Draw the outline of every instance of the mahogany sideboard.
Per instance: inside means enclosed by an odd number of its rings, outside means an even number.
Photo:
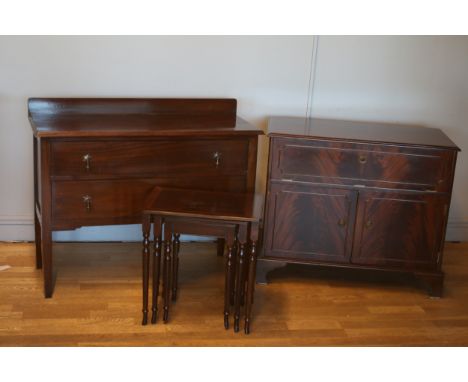
[[[270,141],[263,253],[258,261],[257,282],[266,283],[268,271],[288,263],[297,263],[391,271],[411,272],[429,286],[431,296],[441,296],[444,276],[442,268],[444,242],[458,148],[440,129],[379,123],[284,117],[276,117],[269,120],[268,134]]]
[[[43,268],[45,297],[51,297],[54,289],[54,274],[52,250],[52,231],[74,229],[85,226],[141,223],[142,208],[146,196],[155,185],[190,189],[252,192],[255,187],[258,136],[262,131],[236,116],[237,104],[236,99],[149,99],[101,98],[31,98],[28,102],[29,118],[34,134],[34,189],[36,256],[37,268]],[[221,241],[217,248],[225,247]]]

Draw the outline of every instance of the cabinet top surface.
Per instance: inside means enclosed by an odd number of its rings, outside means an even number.
[[[271,136],[299,137],[338,140],[361,141],[366,142],[429,146],[460,150],[440,129],[423,127],[414,125],[407,125],[378,122],[337,120],[329,119],[290,117],[270,117],[267,133]]]
[[[184,99],[180,98],[172,99],[167,98],[151,99],[121,98],[31,98],[28,102],[28,110],[29,118],[34,134],[39,137],[101,137],[176,136],[197,136],[256,135],[263,134],[262,130],[255,127],[236,115],[237,103],[236,99]]]
[[[144,212],[169,216],[182,216],[196,218],[202,218],[239,221],[258,221],[261,219],[263,204],[263,195],[252,193],[236,193],[209,191],[193,190],[187,190],[168,188],[155,187],[145,201]]]

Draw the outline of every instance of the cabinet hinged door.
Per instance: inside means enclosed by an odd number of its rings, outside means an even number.
[[[447,196],[443,194],[415,193],[406,193],[387,191],[361,191],[359,195],[354,244],[352,258],[353,264],[386,266],[410,269],[415,268],[434,268],[437,263],[442,241],[441,235],[446,219],[446,212],[448,204]]]
[[[271,182],[268,190],[266,218],[269,223],[265,233],[265,256],[305,262],[309,261],[336,262],[342,263],[349,262],[351,251],[357,192],[350,190],[281,182]]]

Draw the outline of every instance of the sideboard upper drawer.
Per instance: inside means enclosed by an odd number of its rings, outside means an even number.
[[[354,185],[359,184],[389,188],[410,188],[437,191],[448,191],[451,186],[451,151],[417,147],[405,147],[393,145],[358,143],[312,140],[283,139],[273,139],[271,150],[271,170],[273,179],[284,179],[325,183]]]
[[[249,142],[248,138],[226,140],[218,139],[201,139],[193,140],[183,139],[139,141],[58,141],[51,143],[51,173],[55,176],[87,176],[91,177],[108,176],[128,176],[133,177],[150,176],[167,177],[200,174],[208,175],[227,174],[246,174],[248,166],[248,158]]]

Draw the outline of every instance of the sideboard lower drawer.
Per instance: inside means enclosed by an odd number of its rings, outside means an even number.
[[[52,225],[55,230],[73,228],[82,226],[137,223],[141,222],[141,214],[145,198],[156,185],[160,186],[230,191],[241,192],[246,189],[246,176],[228,176],[214,177],[201,176],[172,179],[168,178],[157,178],[113,180],[56,181],[52,183]]]
[[[195,174],[211,175],[234,174],[246,174],[248,165],[249,138],[243,138],[226,140],[220,139],[182,139],[119,141],[56,141],[51,144],[51,172],[52,176],[85,177],[96,178],[108,176],[121,176],[144,177],[157,175],[159,177],[189,176]]]

